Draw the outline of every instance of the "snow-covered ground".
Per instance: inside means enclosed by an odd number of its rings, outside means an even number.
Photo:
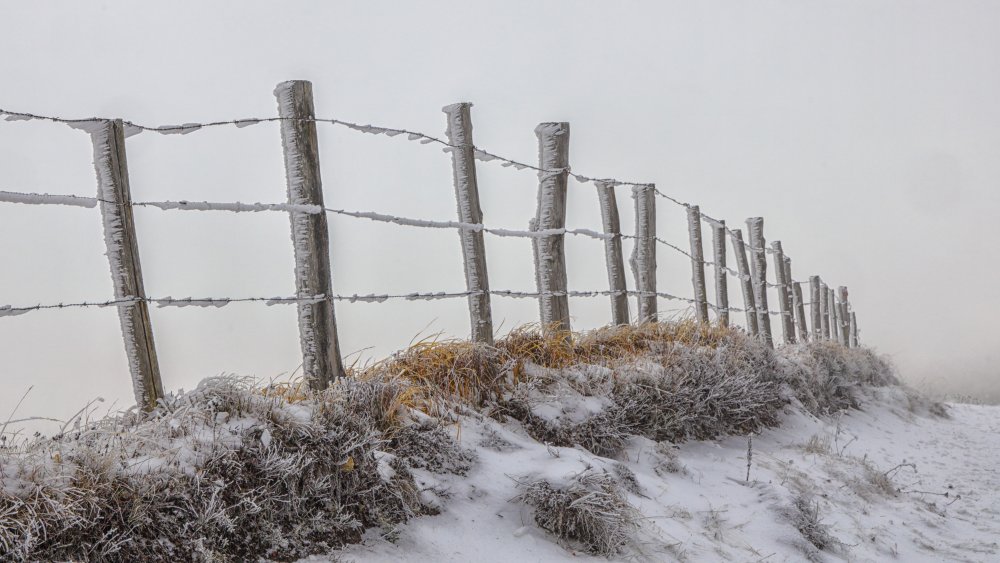
[[[873,389],[860,411],[851,411],[823,420],[788,406],[782,426],[753,436],[749,483],[747,479],[748,438],[732,437],[710,442],[690,442],[675,448],[676,462],[670,462],[670,451],[645,438],[634,438],[621,460],[601,458],[579,448],[550,447],[530,439],[517,424],[501,424],[486,418],[464,417],[452,429],[463,446],[477,451],[478,459],[466,477],[414,471],[427,496],[438,496],[442,513],[418,518],[394,530],[370,529],[362,543],[339,552],[344,561],[445,561],[512,562],[604,560],[563,545],[535,523],[531,509],[516,499],[524,483],[543,478],[558,484],[587,469],[599,472],[623,463],[635,474],[637,485],[627,498],[642,514],[636,538],[616,560],[665,561],[1000,561],[1000,407],[950,404],[950,419],[911,413],[900,387]],[[805,536],[825,546],[818,550]]]

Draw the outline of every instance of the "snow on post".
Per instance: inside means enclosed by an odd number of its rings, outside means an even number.
[[[810,277],[811,313],[811,323],[812,341],[816,342],[822,339],[822,331],[821,327],[822,319],[822,313],[820,291],[820,277],[815,275]]]
[[[712,224],[713,246],[713,253],[717,315],[719,322],[723,326],[729,326],[728,281],[726,267],[726,229],[724,219],[718,222]]]
[[[597,181],[596,185],[604,230],[604,233],[612,236],[604,240],[609,286],[611,292],[612,320],[613,325],[627,325],[629,321],[628,300],[621,237],[619,213],[614,185]]]
[[[821,281],[820,286],[820,293],[822,317],[821,322],[821,332],[823,340],[831,340],[831,335],[830,328],[832,325],[831,319],[832,315],[832,309],[829,297],[830,297],[830,291],[827,284]]]
[[[793,306],[795,313],[798,336],[799,341],[804,343],[809,341],[809,331],[806,319],[806,314],[803,297],[802,284],[798,282],[792,282]]]
[[[569,170],[568,156],[570,128],[568,123],[562,122],[540,123],[535,130],[539,145],[539,185],[536,216],[531,224],[533,230],[565,229],[567,186]],[[570,331],[564,242],[565,234],[554,234],[543,238],[533,239],[537,288],[539,293],[540,317],[545,331]]]
[[[322,302],[298,302],[299,331],[303,356],[303,374],[310,387],[317,390],[326,388],[332,379],[344,375],[334,314],[327,217],[325,213],[315,214],[291,211],[290,218],[295,261],[296,297],[326,296]],[[325,208],[321,181],[316,128],[311,83],[307,81],[288,81],[278,85],[275,90],[281,122],[281,134],[286,172],[288,204],[296,205],[314,205]]]
[[[802,324],[797,317],[796,303],[794,293],[795,286],[791,271],[791,258],[784,254],[783,259],[784,263],[785,283],[787,288],[789,317],[792,328],[792,334],[795,335],[801,330],[798,325]]]
[[[781,315],[783,339],[786,344],[791,344],[795,343],[795,338],[793,320],[789,305],[788,283],[786,279],[785,261],[780,241],[773,241],[772,244],[774,269],[778,293],[779,309]]]
[[[468,224],[481,224],[483,220],[478,190],[470,109],[472,103],[457,103],[442,108],[447,117],[447,134],[451,148],[453,175],[459,221]],[[493,328],[486,257],[482,230],[476,231],[460,229],[459,233],[465,269],[466,287],[470,294],[468,298],[471,321],[471,336],[473,341],[493,345]]]
[[[746,220],[751,251],[751,265],[754,294],[757,311],[759,334],[768,346],[773,348],[773,341],[767,299],[766,260],[765,239],[763,233],[763,217],[753,217]]]
[[[638,309],[637,323],[655,322],[657,318],[656,269],[656,231],[655,186],[633,186],[632,195],[635,207],[635,240],[630,262],[636,284]]]
[[[740,229],[733,229],[731,233],[734,255],[737,265],[744,305],[747,329],[750,335],[755,336],[759,335],[757,312],[754,295],[753,284],[753,280],[748,263],[745,245]]]
[[[828,301],[831,312],[830,317],[830,326],[831,338],[840,344],[844,345],[843,334],[840,328],[841,324],[841,308],[837,302],[836,293],[834,289],[828,289],[829,296]]]
[[[132,209],[126,156],[124,127],[121,120],[98,120],[87,126],[86,130],[91,134],[94,153],[94,160],[106,248],[116,300],[123,301],[118,307],[119,318],[136,401],[140,408],[147,411],[153,409],[164,395],[142,276]]]
[[[696,318],[700,322],[709,323],[707,300],[707,294],[704,267],[704,255],[702,237],[700,208],[696,205],[689,205],[687,209],[687,214],[692,272],[692,281],[694,293]]]
[[[841,286],[837,289],[840,295],[840,323],[839,327],[841,334],[842,343],[846,346],[848,346],[850,342],[849,321],[849,308],[848,288],[845,286]]]
[[[857,348],[859,345],[858,330],[856,317],[856,313],[852,311],[850,314],[850,346],[853,348]]]

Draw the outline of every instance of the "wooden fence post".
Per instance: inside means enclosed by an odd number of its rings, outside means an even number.
[[[291,211],[290,220],[295,259],[296,294],[300,299],[323,295],[324,299],[314,303],[298,302],[299,331],[303,357],[303,376],[313,390],[325,389],[332,379],[344,376],[334,312],[327,218],[325,213],[312,214],[304,212]],[[289,81],[278,84],[274,92],[278,105],[287,184],[287,197],[290,204],[325,207],[321,181],[317,136],[311,83],[307,81]]]
[[[740,278],[740,283],[743,299],[747,328],[750,335],[757,336],[759,332],[758,327],[757,310],[756,310],[752,278],[747,258],[745,246],[740,229],[733,229],[731,232],[734,255],[737,264],[737,268]]]
[[[655,195],[654,186],[633,186],[632,196],[635,201],[635,242],[630,260],[630,264],[636,281],[638,312],[637,323],[655,322],[657,318],[656,271],[656,228]]]
[[[805,343],[809,341],[809,333],[801,283],[797,282],[792,282],[793,305],[795,313],[798,338],[800,342]]]
[[[798,323],[796,313],[794,294],[794,285],[791,270],[791,259],[787,255],[783,255],[784,269],[784,273],[788,296],[788,308],[790,321],[793,331],[793,335],[797,335],[797,327]]]
[[[132,208],[125,146],[124,126],[121,120],[101,120],[88,129],[91,135],[106,248],[116,300],[125,302],[118,305],[118,313],[137,406],[146,411],[152,410],[164,395],[143,281]]]
[[[546,172],[539,172],[539,186],[536,216],[533,225],[536,230],[565,229],[567,184],[569,169],[568,155],[570,130],[569,124],[564,122],[538,124],[535,131],[539,144],[539,167]],[[541,322],[545,331],[571,331],[568,302],[564,244],[565,234],[557,234],[534,239],[536,279],[538,286]]]
[[[841,310],[837,301],[835,292],[832,288],[828,290],[829,296],[828,301],[831,313],[830,314],[830,326],[831,338],[840,344],[844,344],[842,337],[843,333],[840,329],[841,321],[840,317],[841,313]]]
[[[692,280],[694,295],[696,319],[703,323],[709,323],[707,300],[707,293],[704,266],[704,255],[702,239],[701,218],[699,206],[690,204],[687,208],[687,216],[691,256]]]
[[[779,298],[779,311],[781,315],[783,336],[785,344],[791,344],[795,343],[794,325],[792,315],[789,306],[789,302],[788,283],[786,277],[785,261],[780,241],[772,241],[772,248],[776,282]]]
[[[831,308],[829,302],[829,290],[827,284],[821,281],[820,286],[821,296],[820,294],[822,315],[821,324],[821,332],[823,340],[831,340],[831,335],[830,328],[832,324],[831,321]]]
[[[822,313],[820,291],[820,277],[815,275],[810,277],[811,313],[811,325],[812,341],[816,342],[822,339],[822,331],[821,327],[822,319]]]
[[[858,331],[855,311],[850,313],[850,344],[852,348],[857,348],[859,345]]]
[[[619,214],[614,185],[602,182],[595,182],[600,206],[604,232],[612,237],[604,240],[609,287],[611,292],[612,320],[613,325],[629,325],[628,297],[623,256]]]
[[[453,175],[459,221],[465,223],[482,224],[483,218],[478,190],[470,107],[472,103],[458,103],[444,107],[442,111],[447,115],[447,134],[451,148]],[[482,231],[459,230],[465,273],[471,324],[471,339],[476,342],[493,346],[493,328],[485,247]]]
[[[773,341],[767,299],[766,260],[765,239],[763,233],[763,217],[754,217],[746,219],[751,253],[751,265],[755,302],[757,309],[758,324],[759,332],[767,345],[773,348]]]
[[[723,326],[729,326],[729,311],[726,249],[726,231],[725,220],[712,224],[713,244],[713,254],[715,281],[715,291],[718,322]]]
[[[844,345],[848,347],[850,342],[849,321],[849,307],[848,288],[845,286],[840,286],[838,290],[840,294],[840,322],[841,338]]]

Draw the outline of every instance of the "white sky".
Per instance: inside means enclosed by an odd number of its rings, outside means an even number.
[[[537,156],[533,128],[540,121],[568,121],[572,124],[571,161],[576,172],[656,182],[659,188],[739,227],[747,216],[764,215],[767,240],[782,240],[798,280],[819,273],[833,285],[848,285],[865,342],[892,356],[910,381],[962,391],[1000,393],[997,354],[998,269],[991,248],[1000,238],[1000,158],[1000,3],[895,1],[677,2],[512,1],[498,2],[258,2],[56,2],[0,2],[6,24],[0,38],[0,108],[77,118],[97,115],[159,125],[276,114],[273,85],[297,78],[313,81],[318,115],[443,134],[442,105],[474,101],[475,142],[495,152],[533,163]],[[287,216],[271,214],[187,213],[140,209],[135,211],[147,291],[150,296],[271,296],[293,294],[292,257]],[[65,417],[94,395],[125,406],[132,398],[115,310],[39,312],[0,319],[0,414],[6,415],[29,385],[36,385],[18,414]],[[267,124],[242,129],[221,128],[180,136],[139,135],[128,140],[133,198],[281,202],[286,194],[278,128]],[[0,204],[0,304],[18,305],[112,298],[98,210]],[[152,319],[166,387],[191,388],[204,377],[226,371],[270,378],[294,370],[300,361],[294,308],[251,304],[215,309],[156,309]],[[436,147],[320,125],[321,163],[328,205],[444,220],[456,218],[449,157]],[[339,293],[464,290],[458,235],[331,217],[334,288]],[[61,125],[0,121],[0,189],[93,196],[96,190],[88,137]],[[337,304],[343,349],[363,360],[405,346],[416,334],[466,335],[468,321],[464,300],[425,303]],[[489,225],[523,229],[534,212],[536,179],[531,173],[479,164],[485,220]],[[531,250],[527,240],[487,238],[491,287],[532,291]],[[569,241],[570,289],[606,289],[602,242],[574,239]],[[659,246],[659,289],[690,296],[690,265],[681,257]],[[569,226],[600,228],[597,200],[592,185],[571,184]],[[494,319],[505,328],[538,318],[535,302],[494,299]],[[572,300],[575,327],[588,328],[608,322],[607,299]],[[659,200],[660,235],[685,247],[684,212]],[[633,228],[627,188],[618,189],[625,229]]]

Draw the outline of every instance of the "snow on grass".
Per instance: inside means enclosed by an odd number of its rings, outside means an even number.
[[[995,556],[998,513],[995,437],[1000,421],[988,407],[954,406],[947,417],[940,406],[897,386],[889,365],[870,352],[823,343],[770,349],[740,332],[684,322],[607,330],[549,339],[539,331],[519,330],[490,348],[461,342],[426,342],[370,367],[318,394],[291,385],[258,389],[233,378],[207,380],[194,392],[173,396],[149,419],[130,414],[86,425],[71,433],[0,450],[0,559],[233,560],[249,559],[398,561],[719,560],[987,560]]]

